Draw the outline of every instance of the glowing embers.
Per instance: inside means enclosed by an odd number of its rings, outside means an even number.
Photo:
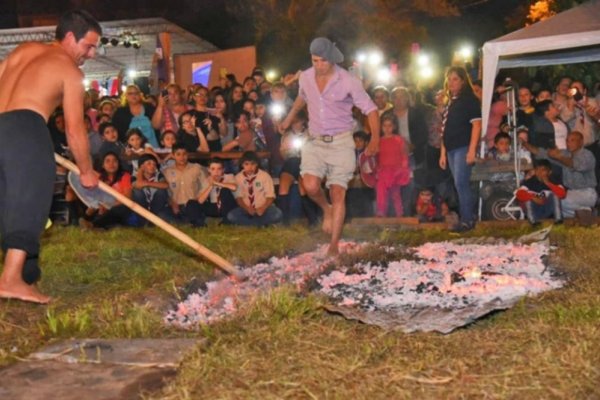
[[[326,256],[327,246],[323,245],[315,251],[300,254],[294,257],[272,258],[266,263],[261,263],[242,270],[247,279],[241,282],[228,278],[216,281],[209,282],[195,293],[190,294],[185,301],[178,304],[177,308],[168,312],[164,319],[166,323],[185,329],[191,329],[196,328],[200,325],[213,323],[233,314],[238,310],[238,305],[246,303],[258,295],[276,287],[286,284],[290,284],[300,291],[305,289],[306,284],[316,277],[329,265],[331,260]],[[342,242],[340,251],[348,253],[359,249],[362,245],[349,242]]]
[[[220,320],[235,313],[239,304],[244,304],[257,295],[283,284],[291,284],[298,290],[317,290],[329,297],[332,304],[329,309],[341,313],[347,317],[378,325],[388,329],[402,329],[407,332],[435,330],[446,333],[466,324],[494,310],[510,308],[521,297],[561,287],[564,282],[553,274],[545,264],[549,251],[548,242],[536,242],[527,245],[497,240],[494,244],[462,244],[450,242],[428,243],[412,249],[397,251],[392,248],[382,248],[380,254],[388,254],[377,262],[352,262],[331,270],[332,260],[325,257],[327,246],[322,246],[314,252],[304,253],[292,258],[271,258],[268,263],[259,264],[244,270],[248,279],[242,282],[226,279],[207,283],[204,288],[193,294],[166,315],[165,322],[183,328],[193,328]],[[345,242],[343,252],[358,254],[365,245]]]
[[[348,305],[354,304],[368,310],[387,308],[416,307],[439,307],[447,309],[460,308],[468,304],[485,303],[496,299],[509,300],[562,286],[562,281],[552,276],[547,269],[543,262],[548,253],[548,246],[542,242],[529,245],[510,243],[502,243],[490,245],[481,245],[477,244],[465,245],[448,242],[428,243],[414,249],[416,260],[402,260],[376,264],[367,263],[341,269],[319,278],[320,290],[339,304]]]

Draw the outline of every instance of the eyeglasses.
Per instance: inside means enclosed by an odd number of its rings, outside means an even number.
[[[207,97],[207,94],[203,92],[197,92],[192,95],[194,96],[203,97]]]
[[[189,123],[193,122],[190,120],[192,119],[184,119],[183,121],[182,119],[182,124]]]

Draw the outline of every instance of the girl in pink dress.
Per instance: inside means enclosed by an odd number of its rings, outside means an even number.
[[[380,150],[377,156],[377,169],[376,196],[377,217],[386,217],[390,197],[392,200],[396,216],[403,216],[403,207],[401,195],[401,187],[406,185],[410,182],[411,176],[411,172],[409,164],[409,154],[406,141],[399,134],[398,122],[394,115],[383,116],[381,122],[381,129]]]

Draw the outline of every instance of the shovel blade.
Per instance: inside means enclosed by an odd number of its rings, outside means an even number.
[[[90,208],[98,209],[101,205],[105,208],[109,209],[116,205],[117,201],[114,197],[97,187],[89,189],[84,187],[81,183],[79,175],[72,172],[69,172],[67,179],[71,187],[83,203]]]

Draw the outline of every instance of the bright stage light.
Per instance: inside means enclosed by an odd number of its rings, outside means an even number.
[[[434,71],[432,67],[430,66],[424,66],[424,67],[420,69],[419,73],[422,79],[429,79],[434,76]]]
[[[273,70],[268,70],[265,76],[267,80],[271,82],[275,80],[277,77],[278,76],[277,71]]]
[[[294,138],[293,137],[292,143],[292,147],[296,149],[300,149],[303,145],[304,144],[304,140],[302,138],[298,137]]]
[[[278,119],[282,117],[285,111],[285,107],[283,104],[279,103],[273,103],[270,107],[270,111],[273,117],[277,119]]]
[[[459,51],[460,56],[465,60],[470,60],[473,56],[473,49],[471,46],[465,45],[460,48]]]
[[[385,84],[389,83],[391,79],[391,71],[387,68],[382,68],[378,70],[377,75],[377,79],[379,83]]]
[[[369,65],[373,66],[377,66],[381,64],[383,61],[383,55],[378,51],[372,51],[368,56],[367,60]]]
[[[420,54],[417,58],[417,65],[421,67],[424,67],[430,64],[430,59],[429,55],[425,54]]]

